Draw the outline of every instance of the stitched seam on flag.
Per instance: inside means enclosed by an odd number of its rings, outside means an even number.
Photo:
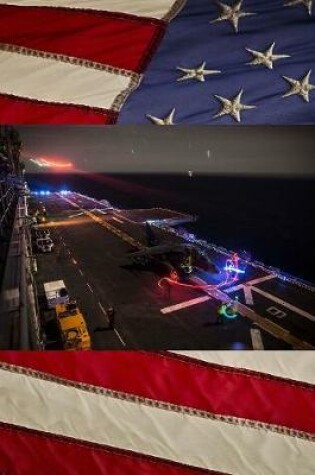
[[[164,36],[166,29],[166,24],[162,24],[160,28],[156,30],[150,41],[147,48],[142,57],[136,70],[139,73],[143,73],[146,68],[154,55]]]
[[[86,441],[67,436],[56,434],[49,432],[42,432],[38,430],[12,424],[0,422],[0,431],[29,433],[40,439],[53,439],[63,444],[76,446],[77,447],[87,448],[92,452],[110,453],[117,456],[146,461],[156,465],[161,465],[163,464],[187,469],[194,473],[203,473],[211,475],[230,475],[224,472],[219,472],[193,466],[154,456],[132,451],[133,450],[123,449],[94,442]]]
[[[304,431],[294,429],[284,426],[238,417],[212,413],[208,411],[152,399],[146,397],[85,383],[70,380],[46,373],[28,368],[10,364],[8,363],[0,362],[0,369],[14,373],[21,374],[38,379],[55,383],[68,387],[72,387],[76,389],[116,399],[169,411],[202,418],[217,421],[234,425],[244,426],[259,430],[261,429],[293,437],[315,442],[315,434]]]
[[[120,76],[129,77],[134,81],[138,81],[138,74],[132,71],[114,67],[110,65],[71,56],[39,50],[32,49],[27,47],[4,43],[0,43],[0,50],[8,52],[15,53],[27,56],[37,57],[45,59],[50,59],[91,69],[100,70],[105,71],[112,74]]]
[[[115,124],[117,120],[117,112],[109,109],[94,107],[86,105],[82,105],[70,103],[62,102],[42,101],[44,100],[35,99],[24,96],[19,96],[12,94],[0,93],[0,97],[7,97],[12,99],[18,102],[23,102],[36,103],[39,105],[43,105],[47,104],[52,105],[63,107],[68,107],[73,108],[84,109],[96,112],[101,114],[105,116],[109,116],[110,124]]]
[[[182,10],[185,5],[187,0],[177,0],[172,6],[168,12],[163,16],[163,20],[170,22],[174,17],[178,15],[178,13]]]
[[[152,58],[164,35],[166,30],[167,23],[164,19],[144,18],[134,16],[126,14],[122,14],[122,18],[120,19],[131,21],[135,23],[141,23],[146,25],[151,24],[156,27],[151,39],[146,48],[139,59],[138,65],[133,72],[139,74],[143,72]],[[79,12],[88,13],[100,15],[104,12],[91,10],[65,8],[65,7],[32,6],[27,8],[52,9],[50,8],[65,10],[74,10]],[[120,17],[120,15],[115,13],[109,12],[105,12],[106,16],[108,15],[114,17]],[[7,7],[14,8],[23,8],[22,6],[16,6],[6,5]],[[184,2],[187,0],[179,0]],[[18,47],[18,45],[14,45],[12,46]],[[87,62],[93,62],[88,60],[87,60]],[[103,64],[101,63],[95,63],[98,64]]]
[[[132,76],[128,86],[117,95],[112,104],[111,107],[114,111],[119,112],[123,105],[126,100],[129,96],[139,85],[142,79],[142,75],[136,75]]]
[[[260,380],[274,381],[280,384],[293,387],[300,387],[307,390],[315,391],[315,386],[311,383],[300,381],[274,375],[244,368],[240,368],[232,367],[200,360],[186,355],[174,354],[167,353],[159,350],[158,354],[166,359],[172,360],[180,362],[184,365],[188,362],[192,367],[207,368],[211,368],[217,370],[221,373],[236,374]],[[149,355],[151,353],[146,353]]]
[[[131,92],[133,91],[139,86],[142,76],[132,71],[126,70],[103,64],[70,56],[31,49],[30,48],[13,45],[2,43],[0,43],[0,50],[35,57],[63,62],[67,64],[74,64],[74,65],[92,69],[105,71],[118,76],[130,77],[129,85],[116,96],[112,103],[111,108],[116,112],[118,112]]]

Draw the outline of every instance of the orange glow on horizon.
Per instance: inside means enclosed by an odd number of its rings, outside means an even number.
[[[30,157],[29,160],[36,165],[41,168],[58,169],[56,170],[63,169],[72,169],[73,167],[73,163],[69,161],[62,158],[56,157],[42,157],[38,156],[40,157]]]
[[[73,166],[74,165],[70,162],[65,162],[47,159],[39,159],[43,165],[48,167],[55,168],[72,168]]]

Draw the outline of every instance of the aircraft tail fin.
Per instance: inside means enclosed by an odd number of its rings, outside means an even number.
[[[146,239],[147,245],[148,247],[152,247],[158,245],[159,243],[159,241],[154,232],[151,226],[147,221],[145,225],[146,229]]]

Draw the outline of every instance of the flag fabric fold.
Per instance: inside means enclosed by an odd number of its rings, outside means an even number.
[[[315,8],[313,2],[282,0],[228,0],[221,2],[206,0],[119,0],[112,2],[108,0],[13,0],[0,3],[0,118],[2,123],[142,124],[206,124],[210,125],[257,124],[313,124],[315,120]]]
[[[296,372],[293,363],[287,371],[286,352],[268,352],[264,363],[253,364],[261,358],[259,352],[251,354],[251,364],[246,364],[242,352],[233,352],[233,365],[229,352],[198,352],[158,353],[139,351],[126,352],[57,353],[41,353],[9,352],[0,352],[0,473],[38,473],[38,467],[44,467],[42,473],[76,473],[125,474],[138,473],[157,474],[224,473],[241,475],[274,473],[281,474],[314,474],[314,455],[315,429],[313,416],[315,407],[314,378],[309,371],[298,371],[304,361],[305,365],[315,364],[312,353],[299,352]],[[47,465],[52,469],[45,472]]]
[[[0,119],[2,123],[44,123],[103,124],[116,122],[118,113],[129,94],[139,85],[144,71],[162,38],[167,24],[177,13],[183,4],[183,0],[138,0],[131,2],[120,0],[114,3],[107,0],[82,1],[76,2],[55,0],[47,2],[34,0],[0,2]]]

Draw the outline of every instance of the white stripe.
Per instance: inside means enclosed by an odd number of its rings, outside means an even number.
[[[1,93],[11,94],[32,99],[53,102],[67,103],[109,109],[118,95],[124,90],[128,88],[131,82],[131,77],[116,74],[105,71],[88,68],[51,59],[29,56],[12,52],[0,51],[0,83]]]
[[[315,384],[315,374],[314,370],[315,364],[315,352],[304,351],[302,350],[297,352],[291,351],[273,351],[254,353],[251,351],[175,351],[174,353],[187,356],[198,359],[205,362],[246,369],[265,373],[284,378],[296,380],[312,384]]]
[[[198,467],[245,475],[255,475],[271,473],[279,475],[295,475],[300,473],[303,465],[303,475],[313,475],[315,470],[314,443],[301,439],[263,430],[229,424],[221,421],[210,420],[121,400],[42,380],[23,375],[0,370],[0,378],[2,401],[0,405],[0,421],[7,423],[42,431],[48,431],[60,435],[134,451]]]
[[[166,314],[171,313],[175,311],[190,307],[191,306],[210,300],[210,296],[203,296],[205,297],[201,297],[182,302],[181,303],[170,306],[163,308],[160,310],[162,314]]]
[[[145,17],[151,17],[159,19],[164,17],[176,2],[175,0],[95,0],[8,0],[0,3],[3,4],[21,6],[21,7],[34,6],[64,7],[78,9],[88,9],[113,12],[118,12]]]
[[[259,288],[253,287],[252,286],[252,290],[273,301],[290,310],[314,322],[315,320],[315,316],[281,299],[274,295],[264,291]]]

